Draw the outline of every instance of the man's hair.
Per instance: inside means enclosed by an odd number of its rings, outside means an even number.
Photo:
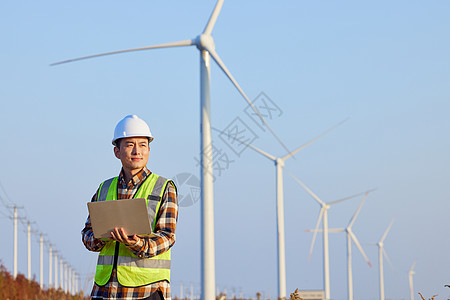
[[[120,151],[120,146],[121,142],[123,139],[124,138],[120,138],[114,141],[114,146],[118,148]],[[150,139],[148,138],[147,137],[148,141],[148,145],[150,148]]]
[[[121,139],[118,139],[114,141],[114,146],[118,148],[120,151],[120,147]]]

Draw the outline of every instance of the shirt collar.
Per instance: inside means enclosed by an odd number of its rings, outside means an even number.
[[[144,168],[135,175],[133,176],[129,182],[125,182],[125,177],[123,167],[121,170],[119,177],[119,182],[122,184],[127,185],[131,183],[133,185],[135,185],[139,184],[145,180],[151,173],[145,166]]]

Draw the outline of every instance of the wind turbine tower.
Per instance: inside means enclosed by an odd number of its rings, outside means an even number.
[[[390,230],[394,220],[392,220],[379,242],[377,244],[378,248],[379,270],[379,274],[380,294],[380,300],[384,300],[384,288],[383,259],[383,255],[388,260],[387,254],[386,253],[384,249],[384,241],[387,235]]]
[[[409,281],[410,295],[410,299],[413,300],[414,300],[414,295],[413,280],[413,276],[415,273],[414,269],[416,264],[416,261],[414,261],[408,273]]]
[[[352,241],[353,241],[362,255],[370,268],[372,266],[359,241],[356,236],[352,231],[352,227],[364,203],[367,198],[370,191],[366,191],[364,196],[361,202],[356,211],[345,230],[347,237],[347,264],[348,286],[348,294],[349,300],[353,300],[353,287],[352,264]]]

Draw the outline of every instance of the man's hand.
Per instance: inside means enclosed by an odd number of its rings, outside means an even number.
[[[115,228],[114,231],[111,232],[111,239],[118,242],[122,243],[126,245],[133,245],[137,244],[140,240],[140,238],[138,236],[134,235],[132,237],[128,236],[124,228]]]

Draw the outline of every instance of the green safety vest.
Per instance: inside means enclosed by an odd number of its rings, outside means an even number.
[[[106,285],[110,278],[116,261],[117,278],[121,285],[131,287],[143,286],[157,281],[166,280],[170,282],[170,273],[171,255],[170,250],[150,258],[139,258],[122,243],[112,241],[108,241],[99,254],[96,270],[95,279],[95,283],[100,286]],[[142,184],[133,198],[145,198],[147,201],[147,209],[153,233],[155,231],[156,217],[160,208],[162,196],[168,183],[173,181],[151,173]],[[102,201],[117,200],[117,190],[118,176],[101,183],[97,196],[97,201]]]

